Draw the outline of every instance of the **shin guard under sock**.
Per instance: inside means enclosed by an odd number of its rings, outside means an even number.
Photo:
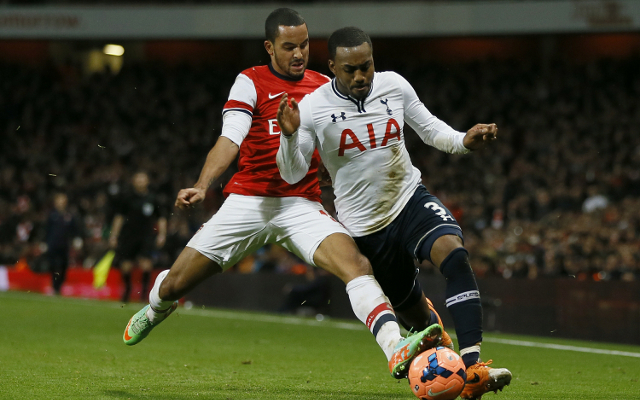
[[[151,290],[149,294],[149,302],[150,306],[147,312],[147,316],[152,323],[158,318],[164,318],[167,311],[173,305],[174,301],[170,300],[163,301],[159,296],[160,287],[165,278],[170,270],[167,269],[159,273]]]
[[[169,272],[171,270],[167,269],[159,273],[151,290],[149,294],[149,303],[152,309],[160,312],[166,310],[171,307],[174,301],[172,300],[162,300],[159,295],[160,286]]]
[[[377,342],[385,354],[389,361],[393,355],[396,344],[402,339],[399,326],[394,312],[382,290],[378,283],[372,275],[364,275],[351,280],[346,287],[354,313],[361,322],[365,323],[374,336]]]
[[[446,280],[446,305],[453,319],[460,351],[469,354],[468,359],[475,357],[473,354],[476,346],[479,354],[479,344],[482,340],[482,309],[478,287],[468,259],[468,252],[463,248],[457,248],[450,253],[441,264],[440,269]]]

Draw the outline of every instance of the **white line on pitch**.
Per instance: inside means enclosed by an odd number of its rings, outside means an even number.
[[[177,311],[186,315],[194,315],[217,318],[241,320],[261,322],[324,327],[330,327],[349,330],[365,330],[364,324],[356,323],[331,321],[327,319],[320,321],[304,318],[262,314],[257,314],[247,313],[240,311],[231,311],[204,309],[192,309],[188,310],[182,307]],[[640,358],[640,353],[565,345],[528,341],[495,338],[491,337],[484,337],[484,342],[504,344],[517,346],[543,348],[588,353],[625,356],[629,357]],[[49,302],[59,300],[77,304],[100,306],[110,308],[121,308],[124,306],[119,303],[106,301],[89,301],[78,299],[71,299],[67,298],[61,299],[43,296],[36,296],[32,295],[19,296],[32,301],[44,301]],[[133,304],[129,304],[124,307],[131,309],[136,309],[140,305]],[[455,334],[451,334],[452,339],[456,337]]]
[[[333,327],[341,329],[358,330],[365,330],[364,325],[357,323],[325,321],[317,321],[303,318],[268,315],[251,314],[237,313],[228,311],[191,309],[191,310],[180,309],[183,313],[188,314],[206,316],[217,318],[233,319],[262,322],[279,323],[299,325]],[[495,338],[491,337],[485,337],[483,342],[497,343],[518,346],[544,348],[559,350],[610,355],[616,355],[640,358],[640,353],[601,349],[549,343]],[[450,335],[455,339],[455,334]]]
[[[601,349],[558,344],[516,340],[495,338],[488,337],[490,338],[484,338],[484,342],[498,343],[518,346],[544,348],[589,353],[624,356],[640,358],[640,353],[626,352],[622,351]]]
[[[260,322],[278,323],[295,325],[320,326],[351,330],[366,330],[365,326],[359,323],[339,322],[325,319],[321,321],[297,317],[257,314],[250,314],[239,312],[212,310],[190,309],[179,308],[177,312],[189,315],[195,315],[219,318]]]
[[[292,317],[236,313],[227,311],[211,310],[203,310],[193,309],[189,310],[179,309],[186,314],[190,314],[220,318],[263,322],[280,323],[296,325],[318,326],[333,327],[341,329],[358,330],[365,330],[364,325],[357,323],[326,321],[328,320],[321,321]],[[490,337],[485,337],[483,342],[497,343],[518,346],[544,348],[589,353],[624,356],[640,358],[640,353],[601,349],[558,344],[496,338]],[[455,339],[455,333],[450,336]]]

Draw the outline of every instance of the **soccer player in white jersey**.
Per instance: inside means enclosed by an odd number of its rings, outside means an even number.
[[[125,329],[123,340],[128,345],[136,344],[175,309],[178,299],[209,276],[221,272],[268,243],[277,243],[309,263],[329,271],[344,281],[355,314],[370,330],[387,357],[390,372],[398,378],[406,374],[410,361],[420,352],[441,340],[442,328],[436,323],[407,338],[403,338],[393,310],[375,278],[369,261],[361,254],[348,232],[325,211],[320,202],[320,191],[316,173],[319,159],[312,156],[306,173],[293,186],[282,180],[276,164],[276,156],[280,141],[276,119],[280,98],[285,93],[299,100],[329,80],[327,76],[306,69],[309,51],[309,41],[306,23],[295,10],[283,8],[271,13],[265,22],[265,46],[271,61],[269,65],[250,68],[238,75],[223,110],[224,120],[221,136],[209,154],[196,185],[178,192],[176,206],[182,209],[192,207],[203,200],[207,189],[228,167],[239,153],[239,169],[223,191],[228,196],[220,210],[196,233],[170,269],[160,273],[149,295],[149,304],[133,316]]]
[[[438,267],[446,279],[446,305],[454,320],[461,355],[467,368],[467,383],[461,397],[468,399],[479,399],[485,392],[501,389],[511,381],[511,373],[503,368],[492,368],[479,360],[482,337],[482,311],[478,289],[462,239],[462,230],[448,209],[421,184],[420,172],[412,164],[405,145],[403,128],[406,121],[427,144],[445,152],[463,154],[479,148],[496,139],[497,129],[496,124],[478,124],[465,133],[456,131],[430,113],[420,100],[412,86],[399,74],[392,72],[375,73],[371,41],[368,35],[358,28],[348,27],[334,32],[329,39],[329,67],[336,77],[299,102],[284,95],[277,115],[282,134],[277,160],[282,177],[291,184],[298,182],[308,171],[312,155],[316,147],[333,182],[337,214],[340,221],[354,238],[362,253],[371,260],[375,276],[388,297],[401,322],[406,326],[421,328],[439,320],[419,286],[414,260],[428,260]]]

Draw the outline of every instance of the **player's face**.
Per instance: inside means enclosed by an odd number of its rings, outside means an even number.
[[[273,68],[279,73],[296,79],[303,76],[308,63],[309,55],[309,39],[306,23],[299,26],[278,26],[279,33],[274,42],[269,41],[265,41],[265,48],[270,55]]]
[[[338,47],[336,50],[336,55],[334,60],[329,60],[329,68],[335,75],[338,88],[343,94],[349,95],[357,99],[364,99],[368,95],[374,74],[374,64],[371,47],[367,42],[354,47]]]

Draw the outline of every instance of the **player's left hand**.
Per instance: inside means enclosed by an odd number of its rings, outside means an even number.
[[[476,150],[480,148],[497,139],[498,128],[494,122],[490,124],[477,124],[468,131],[463,140],[463,143],[465,147],[471,150]]]
[[[278,108],[277,117],[278,124],[282,133],[286,136],[292,135],[298,128],[300,124],[300,117],[298,105],[295,99],[291,98],[291,106],[289,106],[288,95],[286,92],[282,97]]]

